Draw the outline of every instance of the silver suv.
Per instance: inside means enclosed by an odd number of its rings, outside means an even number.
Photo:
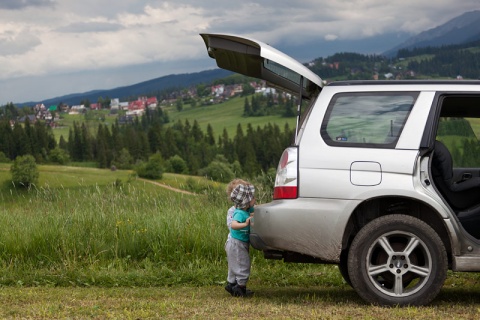
[[[256,206],[250,237],[252,247],[263,251],[266,259],[282,259],[286,262],[304,262],[337,264],[344,279],[367,302],[380,305],[423,305],[432,301],[443,286],[448,271],[480,271],[480,81],[357,81],[335,82],[325,86],[321,78],[300,63],[262,42],[230,35],[202,34],[210,56],[216,60],[219,67],[268,81],[272,85],[299,96],[298,118],[294,143],[283,152],[277,170],[273,202]],[[304,111],[299,110],[301,105],[308,105]]]

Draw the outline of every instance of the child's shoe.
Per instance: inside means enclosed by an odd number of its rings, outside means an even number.
[[[237,283],[232,289],[232,295],[236,297],[249,297],[253,295],[254,293],[246,288],[245,286],[239,286]]]
[[[233,297],[233,289],[236,285],[236,283],[233,283],[227,282],[227,285],[225,286],[225,290],[231,294]]]

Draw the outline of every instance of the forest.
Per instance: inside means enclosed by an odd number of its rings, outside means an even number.
[[[27,119],[23,126],[17,122],[12,127],[9,120],[0,120],[0,161],[8,161],[24,155],[33,155],[37,163],[52,163],[65,164],[70,161],[79,162],[94,162],[101,168],[131,169],[148,161],[153,156],[161,159],[162,170],[177,173],[208,176],[217,181],[227,181],[238,175],[253,177],[267,172],[276,166],[282,151],[288,145],[294,131],[286,125],[283,129],[271,123],[254,129],[250,124],[245,128],[238,124],[235,137],[229,137],[226,130],[217,138],[209,125],[205,133],[201,130],[196,120],[191,123],[187,120],[177,122],[169,126],[165,125],[168,120],[161,108],[154,110],[149,110],[141,117],[128,124],[120,125],[118,121],[111,125],[99,124],[95,134],[91,134],[84,123],[75,123],[69,131],[68,139],[61,137],[57,144],[50,127],[38,122],[32,125]]]
[[[317,58],[310,64],[310,68],[322,78],[330,80],[363,80],[372,79],[374,74],[378,75],[378,79],[385,78],[385,75],[391,73],[395,79],[449,78],[455,79],[459,76],[465,79],[480,79],[480,41],[476,41],[460,45],[453,45],[438,47],[430,47],[407,49],[402,49],[398,51],[397,56],[393,58],[389,58],[379,55],[366,55],[355,53],[338,53],[326,58]]]

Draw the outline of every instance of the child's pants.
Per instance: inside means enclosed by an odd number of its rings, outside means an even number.
[[[249,243],[230,237],[229,237],[225,245],[225,249],[227,254],[228,266],[228,272],[227,281],[231,283],[236,283],[241,286],[245,286],[249,278],[250,272],[250,264],[249,247]]]

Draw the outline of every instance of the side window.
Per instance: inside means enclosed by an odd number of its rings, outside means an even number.
[[[353,92],[338,94],[334,96],[328,108],[327,113],[321,128],[321,134],[323,138],[328,145],[337,146],[389,148],[394,148],[396,144],[418,95],[418,92],[397,92],[393,93],[377,92]]]
[[[436,140],[441,141],[449,150],[452,157],[454,168],[469,168],[480,167],[480,96],[448,96],[443,99],[442,107],[438,125]]]

